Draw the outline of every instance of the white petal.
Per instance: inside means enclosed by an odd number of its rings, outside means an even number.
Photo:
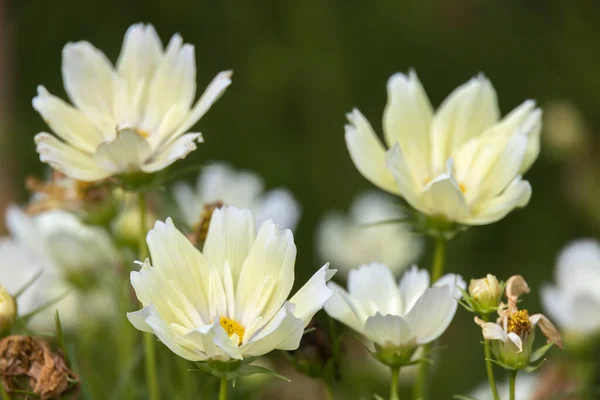
[[[239,278],[236,297],[236,308],[241,314],[242,324],[247,324],[252,321],[246,320],[246,314],[251,315],[258,313],[265,321],[269,321],[278,311],[284,303],[292,288],[294,280],[294,267],[297,250],[290,230],[281,230],[271,221],[267,221],[261,226],[254,242],[246,259],[243,264]],[[255,299],[259,302],[252,305],[250,301],[253,297],[257,289],[265,278],[270,278],[276,280],[271,293],[265,293],[269,301],[262,307],[263,301]],[[258,310],[256,304],[260,304],[262,310]]]
[[[464,222],[469,215],[469,209],[464,196],[453,174],[453,164],[452,159],[448,159],[447,168],[445,173],[440,175],[427,184],[423,190],[423,202],[427,210],[429,215],[440,215],[446,217],[449,221]]]
[[[141,331],[145,332],[154,333],[154,332],[151,326],[147,324],[146,319],[150,316],[151,312],[150,309],[152,306],[151,304],[137,311],[127,313],[127,318],[135,328]]]
[[[399,284],[399,288],[402,299],[402,315],[404,315],[411,310],[418,300],[429,286],[430,284],[430,279],[429,272],[425,269],[420,269],[414,264],[410,269],[405,272]]]
[[[373,315],[377,312],[384,314],[392,314],[399,315],[401,304],[400,294],[393,275],[389,269],[384,264],[372,263],[354,270],[350,271],[348,278],[348,291],[353,299],[358,302],[369,315]]]
[[[173,224],[172,220],[168,218],[165,223],[157,221],[154,227],[147,235],[147,241],[155,270],[160,271],[168,280],[176,283],[184,296],[188,298],[200,313],[204,321],[208,321],[211,317],[209,313],[209,305],[208,268],[206,259]]]
[[[259,198],[264,189],[264,183],[262,179],[258,174],[248,171],[236,170],[226,163],[214,163],[204,168],[197,181],[197,192],[203,197],[205,202],[221,201],[228,205],[232,205],[241,208],[247,208],[252,209],[259,200]],[[256,218],[257,224],[263,223]]]
[[[473,137],[480,135],[497,121],[499,117],[499,113],[495,91],[489,80],[482,76],[478,76],[458,88],[450,94],[440,107],[433,120],[432,127],[432,152],[434,173],[438,174],[443,171],[447,159],[453,156],[453,152]]]
[[[183,159],[191,152],[197,149],[196,143],[204,142],[200,133],[189,133],[180,137],[154,155],[142,165],[141,169],[145,172],[150,173],[164,169],[178,160]]]
[[[213,333],[214,331],[213,341],[217,346],[231,358],[236,359],[242,360],[244,358],[240,352],[241,349],[232,341],[218,321],[213,322]],[[239,344],[239,338],[238,341]]]
[[[543,285],[540,289],[541,301],[546,314],[550,316],[557,324],[563,328],[571,329],[576,326],[577,322],[574,318],[574,314],[573,312],[574,306],[571,298],[568,296],[557,287],[553,285]]]
[[[185,182],[176,182],[172,191],[173,197],[177,205],[178,209],[189,228],[193,226],[200,221],[201,214],[203,210],[203,205],[196,196],[191,186]]]
[[[464,222],[473,225],[482,225],[495,222],[503,218],[509,213],[516,208],[525,206],[529,201],[532,192],[531,187],[528,181],[523,181],[521,177],[517,176],[505,190],[502,194],[492,199],[475,206],[471,217]]]
[[[522,352],[523,350],[523,344],[521,339],[516,333],[512,332],[511,332],[507,334],[507,338],[518,348],[518,352]]]
[[[345,126],[345,140],[352,159],[356,167],[363,176],[382,189],[395,194],[399,194],[398,188],[391,172],[386,168],[385,155],[385,149],[376,135],[366,118],[356,108],[352,113],[347,115],[350,124]]]
[[[418,344],[426,344],[438,338],[447,329],[455,314],[458,302],[452,296],[452,292],[450,288],[446,286],[436,287],[428,288],[415,305],[405,317],[413,333],[416,335]]]
[[[247,210],[229,206],[219,209],[214,210],[205,243],[203,249],[203,253],[207,260],[215,266],[221,275],[223,275],[223,269],[226,263],[230,265],[234,287],[237,285],[244,262],[248,256],[256,236],[253,215]]]
[[[295,305],[294,315],[304,321],[304,326],[308,325],[314,314],[320,310],[332,294],[332,290],[327,287],[327,282],[335,275],[336,270],[329,270],[329,264],[326,264],[314,274],[304,286],[298,290],[294,296],[288,301]]]
[[[388,147],[392,147],[397,142],[406,158],[412,174],[419,181],[424,182],[431,177],[432,173],[430,169],[430,129],[433,116],[433,109],[421,84],[414,71],[410,71],[408,76],[398,73],[390,78],[387,85],[388,97],[388,102],[384,112],[383,123],[385,137]]]
[[[396,193],[403,197],[410,205],[423,212],[423,205],[419,197],[422,188],[426,181],[416,182],[405,157],[398,144],[394,144],[392,148],[388,150],[385,156],[385,165],[392,174],[397,186],[396,187]]]
[[[595,239],[581,239],[569,243],[560,253],[557,259],[557,265],[555,273],[555,278],[558,285],[564,290],[568,292],[580,292],[583,290],[593,293],[598,293],[598,288],[597,284],[600,280],[600,243]]]
[[[257,223],[261,223],[269,219],[271,219],[282,228],[294,230],[300,217],[301,211],[300,205],[289,190],[281,188],[268,191],[261,201],[255,213],[257,219]]]
[[[208,86],[205,91],[194,106],[186,119],[182,123],[180,127],[172,135],[173,138],[177,137],[184,133],[200,120],[215,102],[219,99],[231,82],[232,71],[223,71],[218,74]]]
[[[114,174],[130,171],[138,171],[141,167],[151,155],[151,149],[147,141],[136,132],[130,129],[126,129],[119,132],[114,140],[105,143],[99,146],[93,156],[95,162],[105,170],[110,171]]]
[[[146,319],[146,321],[161,342],[167,346],[172,352],[185,359],[192,361],[201,361],[207,358],[201,354],[193,352],[178,343],[177,334],[164,321],[152,315]]]
[[[503,342],[507,342],[508,338],[506,333],[501,326],[495,323],[489,322],[481,324],[483,336],[485,339],[492,340],[499,340]]]
[[[249,340],[250,341],[240,347],[240,352],[246,356],[261,356],[275,349],[284,350],[294,350],[298,348],[303,334],[305,325],[303,320],[294,316],[294,305],[288,302],[286,302],[273,318],[262,330],[259,334]]]
[[[163,47],[160,39],[153,26],[140,23],[130,26],[125,35],[121,53],[116,64],[117,72],[127,80],[130,89],[136,88],[140,83],[144,84],[151,76],[154,71],[163,51]]]
[[[55,169],[73,178],[84,181],[92,181],[101,180],[111,175],[111,171],[101,168],[94,160],[91,156],[59,140],[54,136],[47,133],[40,133],[34,137],[37,147],[37,151],[40,156],[41,161],[47,163]]]
[[[462,299],[462,294],[459,288],[466,290],[466,283],[460,275],[456,274],[446,274],[439,279],[435,282],[434,286],[445,286],[449,287],[452,291],[452,296],[457,300]]]
[[[93,153],[98,145],[103,141],[103,136],[81,111],[72,107],[62,100],[57,97],[52,95],[42,86],[38,86],[38,94],[32,101],[34,109],[40,113],[44,120],[52,130],[56,134],[66,142],[76,147],[83,152],[88,153]]]
[[[86,41],[74,43],[68,43],[64,48],[62,54],[62,70],[64,85],[70,100],[87,114],[102,118],[113,119],[114,73],[111,63],[103,53]],[[117,124],[115,120],[113,127]]]
[[[529,117],[520,128],[528,138],[528,144],[524,159],[519,172],[523,174],[529,169],[539,154],[540,150],[540,139],[542,127],[542,112],[540,109],[536,109]]]
[[[345,290],[333,282],[328,282],[328,288],[332,290],[332,294],[328,301],[325,303],[324,308],[327,314],[343,323],[358,332],[363,333],[364,323],[368,316],[365,312],[361,310],[360,305],[355,302]]]
[[[368,318],[365,324],[364,333],[367,338],[383,346],[397,346],[406,345],[414,341],[415,337],[408,324],[402,317],[395,315],[384,315],[378,313]]]

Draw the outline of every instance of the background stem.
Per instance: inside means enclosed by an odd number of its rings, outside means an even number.
[[[494,400],[500,400],[497,389],[494,375],[492,362],[490,360],[492,356],[491,351],[490,345],[490,341],[484,338],[484,349],[486,368],[488,380],[492,393]],[[490,315],[488,314],[483,314],[481,319],[488,323]]]
[[[510,396],[510,400],[515,400],[515,388],[516,382],[517,370],[514,370],[510,372]]]

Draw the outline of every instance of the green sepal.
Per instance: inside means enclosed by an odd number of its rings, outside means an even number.
[[[375,400],[385,400],[384,398],[376,394],[373,395],[373,396]]]
[[[454,396],[453,394],[453,399],[458,400],[477,400],[477,399],[471,396],[463,395],[459,394],[455,394]]]
[[[527,366],[524,370],[525,372],[530,373],[535,371],[540,368],[542,364],[546,361],[546,359],[542,359],[537,365],[531,365]]]
[[[489,358],[485,358],[486,361],[489,361],[499,366],[504,369],[512,371],[516,370],[518,369],[498,361],[494,359]]]
[[[539,348],[533,352],[530,358],[530,363],[534,363],[541,359],[549,350],[555,343],[556,342],[552,341]]]
[[[196,362],[197,369],[189,369],[188,371],[200,372],[220,378],[233,381],[235,387],[235,382],[237,378],[257,374],[265,374],[287,382],[291,382],[288,378],[266,368],[249,364],[257,359],[257,357],[252,357],[244,360],[232,360],[225,362],[221,361],[209,360],[205,362]]]

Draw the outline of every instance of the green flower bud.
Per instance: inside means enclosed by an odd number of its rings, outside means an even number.
[[[497,278],[494,275],[488,274],[485,278],[479,279],[471,279],[468,289],[469,294],[473,302],[477,304],[481,310],[488,310],[497,308],[500,302],[502,291],[502,287]]]
[[[16,318],[17,314],[17,305],[15,300],[1,284],[0,287],[0,337],[10,332]]]

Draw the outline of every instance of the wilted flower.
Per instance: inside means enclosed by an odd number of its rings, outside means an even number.
[[[146,237],[153,265],[146,259],[140,271],[131,273],[131,282],[144,308],[127,316],[137,329],[153,333],[172,351],[183,358],[194,361],[216,360],[220,361],[239,360],[262,355],[276,349],[292,350],[298,347],[306,325],[332,293],[325,284],[335,273],[325,265],[290,299],[286,301],[293,285],[296,250],[291,231],[281,229],[271,221],[264,222],[256,234],[253,217],[249,210],[226,207],[214,211],[203,252],[198,251],[173,224],[170,218],[164,223],[159,221]]]
[[[316,239],[316,246],[322,260],[328,260],[335,266],[340,268],[340,272],[345,275],[356,266],[376,262],[386,265],[396,274],[418,259],[423,249],[423,241],[420,236],[411,232],[406,224],[400,223],[391,223],[369,226],[364,225],[403,218],[403,214],[397,205],[386,195],[376,192],[366,192],[356,197],[347,216],[339,212],[333,212],[325,215],[318,227]]]
[[[510,278],[506,285],[507,308],[499,310],[499,316],[497,323],[485,322],[475,316],[475,322],[481,327],[484,338],[492,341],[492,350],[498,362],[506,368],[513,369],[523,369],[529,367],[530,363],[539,360],[551,345],[555,344],[558,348],[562,348],[562,340],[559,332],[546,316],[542,314],[536,314],[529,316],[528,311],[524,309],[520,310],[516,307],[519,296],[530,291],[526,282],[522,277],[517,275]],[[540,354],[536,354],[533,358],[533,344],[536,325],[548,339],[549,346]]]
[[[139,172],[152,173],[161,170],[196,149],[196,142],[202,141],[201,133],[186,133],[208,110],[230,84],[231,72],[221,72],[211,83],[196,104],[192,106],[196,91],[196,68],[193,45],[183,44],[181,36],[174,34],[165,51],[157,34],[151,25],[135,24],[128,29],[118,61],[114,67],[103,53],[85,41],[67,44],[62,51],[62,70],[65,89],[74,107],[52,95],[42,86],[38,87],[38,94],[33,100],[33,106],[39,112],[55,134],[39,133],[35,138],[40,159],[73,178],[85,181],[95,181],[116,175]]]
[[[541,297],[544,308],[561,329],[569,334],[577,336],[591,336],[600,332],[600,289],[598,285],[600,281],[600,244],[597,240],[587,239],[573,242],[565,247],[558,257],[555,273],[555,285],[547,284],[541,288]]]
[[[365,177],[381,188],[402,197],[415,209],[427,215],[466,225],[478,225],[492,223],[502,218],[515,208],[525,206],[531,195],[531,186],[520,177],[532,164],[538,155],[541,125],[541,110],[535,108],[535,102],[528,100],[501,120],[495,90],[485,77],[478,76],[455,90],[443,103],[435,113],[415,73],[411,71],[409,75],[393,74],[388,83],[388,103],[384,113],[384,135],[389,151],[382,145],[366,118],[356,109],[348,117],[350,124],[346,126],[346,142],[351,156],[356,166]]]
[[[457,307],[457,299],[461,296],[458,287],[465,287],[464,281],[459,275],[448,274],[440,278],[431,288],[429,273],[414,266],[405,273],[398,285],[392,273],[385,265],[374,263],[350,271],[348,279],[348,292],[334,283],[327,284],[334,293],[324,307],[329,315],[362,334],[375,343],[378,356],[385,364],[404,364],[408,363],[417,347],[434,341],[446,330],[453,318]]]
[[[205,212],[226,205],[250,209],[255,215],[257,226],[270,219],[283,228],[294,230],[301,213],[300,206],[289,190],[281,188],[273,189],[265,193],[263,180],[258,174],[243,170],[237,171],[225,163],[215,163],[203,169],[202,173],[198,176],[195,187],[183,182],[178,182],[173,189],[173,194],[185,222],[197,232],[202,231],[203,224],[205,233],[210,221],[210,215]]]
[[[477,306],[478,310],[486,311],[487,310],[495,311],[499,305],[502,294],[502,287],[500,283],[494,275],[488,274],[485,278],[477,279],[471,279],[468,289],[469,299],[473,304]]]

